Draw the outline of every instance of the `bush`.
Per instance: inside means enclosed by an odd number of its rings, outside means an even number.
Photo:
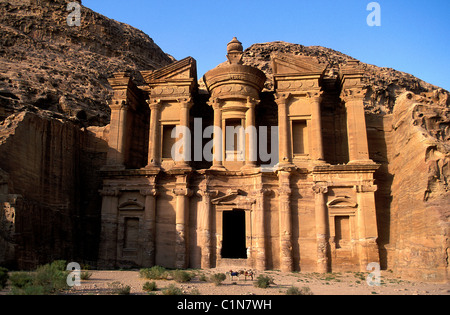
[[[224,280],[226,279],[226,275],[222,273],[217,273],[219,274],[215,274],[211,275],[210,280],[217,286],[221,285]]]
[[[162,290],[163,295],[183,295],[183,293],[181,289],[177,287],[173,284],[172,284]]]
[[[12,294],[17,295],[45,295],[58,293],[69,288],[67,284],[67,277],[70,271],[66,271],[66,262],[61,260],[52,263],[41,266],[38,267],[34,273],[25,273],[21,272],[12,274],[10,279],[12,287]]]
[[[10,281],[11,285],[13,288],[22,289],[33,284],[33,278],[31,274],[24,272],[14,272],[16,273],[12,273],[10,277]]]
[[[255,283],[255,287],[262,288],[268,288],[271,284],[275,283],[273,281],[273,278],[270,277],[265,275],[259,275],[256,282]]]
[[[157,290],[157,286],[155,282],[146,282],[143,286],[143,290],[147,292],[155,291]]]
[[[86,270],[85,271],[81,271],[80,276],[81,280],[89,280],[92,275],[92,272],[90,272]]]
[[[0,268],[0,290],[5,288],[8,280],[9,278],[8,269],[1,267]]]
[[[293,286],[289,288],[286,293],[288,295],[314,295],[309,287],[304,287],[301,289],[296,288],[298,287]]]
[[[117,281],[110,283],[108,283],[108,286],[110,289],[111,294],[116,295],[129,295],[130,293],[131,287],[123,284],[121,282]]]
[[[169,273],[164,267],[158,266],[154,266],[150,268],[144,268],[140,270],[140,277],[151,280],[158,280],[167,279],[169,275]]]
[[[177,270],[172,273],[173,278],[176,282],[183,283],[191,281],[192,277],[193,276],[189,273],[185,271],[181,270]]]

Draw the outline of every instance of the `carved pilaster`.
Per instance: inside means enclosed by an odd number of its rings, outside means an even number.
[[[326,195],[328,192],[328,187],[320,185],[316,185],[312,188],[315,194],[315,216],[316,220],[317,250],[317,272],[322,273],[327,273],[329,269],[328,266],[329,247],[328,214],[328,209],[326,203]]]
[[[321,107],[321,103],[323,91],[319,90],[315,90],[306,92],[307,98],[311,106],[311,131],[312,137],[310,138],[312,141],[312,149],[311,156],[313,160],[320,163],[324,163],[324,152],[322,134],[322,126]]]
[[[176,258],[175,264],[177,269],[183,269],[187,268],[188,264],[188,256],[187,251],[188,221],[189,216],[188,211],[189,198],[192,194],[192,190],[186,187],[180,187],[180,183],[177,183],[177,188],[173,189],[173,192],[176,196],[176,231],[175,252]]]
[[[266,242],[265,227],[265,208],[264,204],[265,199],[265,195],[271,191],[271,190],[260,187],[256,189],[252,190],[251,195],[256,201],[254,207],[254,222],[253,220],[254,230],[253,237],[255,241],[256,260],[255,265],[257,270],[266,270],[266,247],[265,240]]]
[[[213,247],[211,231],[212,230],[211,223],[212,208],[211,199],[218,195],[218,190],[210,191],[205,188],[197,191],[197,194],[202,197],[202,201],[200,207],[198,224],[200,233],[201,258],[201,268],[206,269],[211,268],[211,264],[212,250]]]
[[[291,197],[290,180],[290,172],[284,171],[278,171],[279,181],[279,186],[278,190],[279,196],[279,220],[280,224],[279,228],[280,236],[280,267],[283,272],[289,272],[293,271],[292,240],[292,225],[290,197]]]
[[[280,161],[279,165],[282,166],[288,165],[292,165],[292,156],[290,143],[291,135],[289,124],[288,109],[288,100],[292,94],[286,93],[275,93],[275,101],[278,106],[278,111],[279,133],[279,156]]]

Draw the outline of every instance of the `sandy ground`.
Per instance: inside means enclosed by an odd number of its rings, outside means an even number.
[[[66,293],[76,295],[104,295],[111,294],[111,283],[117,282],[124,286],[130,286],[130,295],[144,295],[149,294],[143,290],[144,283],[148,281],[156,283],[158,289],[151,294],[163,295],[163,289],[173,284],[182,290],[184,294],[211,295],[285,295],[288,288],[294,286],[298,288],[308,287],[314,295],[450,295],[450,284],[435,284],[405,281],[394,277],[388,272],[381,272],[381,286],[369,286],[365,279],[367,274],[355,273],[336,273],[325,275],[313,273],[285,273],[274,271],[261,272],[273,278],[273,283],[269,288],[263,289],[254,286],[254,281],[234,278],[232,281],[229,276],[219,287],[212,283],[199,280],[203,278],[209,279],[209,275],[221,272],[225,274],[226,270],[210,269],[212,270],[189,270],[194,276],[190,282],[184,283],[178,283],[172,280],[147,280],[139,277],[139,271],[93,271],[89,280],[83,280],[80,287],[75,287]],[[201,277],[202,273],[206,277]]]

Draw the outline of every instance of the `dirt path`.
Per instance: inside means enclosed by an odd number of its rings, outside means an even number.
[[[112,290],[111,284],[115,282],[117,286],[129,286],[131,295],[139,295],[148,294],[143,290],[143,286],[147,281],[156,283],[157,290],[151,294],[163,295],[163,289],[172,284],[181,289],[184,294],[217,295],[285,295],[288,288],[294,286],[298,288],[308,287],[314,295],[370,295],[374,294],[387,295],[450,295],[450,284],[433,284],[400,280],[394,277],[388,272],[381,272],[381,286],[369,286],[366,281],[366,274],[358,273],[336,273],[324,275],[313,273],[285,273],[274,271],[269,271],[261,273],[273,278],[274,283],[267,289],[256,288],[254,282],[249,279],[245,282],[244,278],[231,280],[229,276],[219,287],[208,281],[201,281],[214,273],[225,272],[224,270],[212,269],[210,270],[189,270],[194,276],[190,282],[184,283],[178,283],[172,280],[147,280],[139,277],[139,271],[92,271],[92,275],[89,280],[83,280],[80,287],[74,287],[68,294],[83,295],[98,295],[111,294]]]

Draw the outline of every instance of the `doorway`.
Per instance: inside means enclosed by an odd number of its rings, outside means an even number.
[[[222,258],[235,259],[247,259],[246,236],[245,210],[234,210],[232,211],[223,211],[223,236],[221,256]]]

